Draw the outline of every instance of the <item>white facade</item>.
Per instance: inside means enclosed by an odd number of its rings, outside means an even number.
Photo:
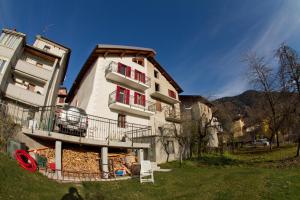
[[[67,66],[70,54],[70,50],[69,49],[47,39],[41,36],[37,36],[33,46],[26,44],[26,35],[14,30],[3,29],[0,39],[0,61],[4,59],[5,64],[1,66],[0,81],[1,99],[6,101],[15,102],[16,104],[23,105],[26,107],[55,106],[57,93],[59,86],[63,81]]]
[[[125,47],[121,49],[111,45],[108,50],[97,47],[104,52],[98,56],[90,63],[88,58],[89,65],[83,67],[86,71],[78,76],[76,82],[71,89],[71,95],[68,96],[71,105],[80,107],[85,110],[88,114],[108,118],[117,121],[120,114],[126,116],[126,122],[136,124],[152,127],[152,134],[151,138],[143,138],[148,142],[152,144],[150,151],[145,153],[152,160],[160,163],[166,161],[163,148],[158,143],[161,129],[168,124],[175,124],[179,131],[180,127],[179,122],[171,122],[166,120],[165,110],[172,108],[179,110],[179,106],[178,93],[175,88],[165,76],[161,69],[157,69],[147,56],[153,51],[148,49],[135,49],[132,47]],[[118,87],[124,88],[130,90],[130,97],[129,102],[121,102],[116,101],[118,93]],[[178,145],[175,139],[170,136],[169,142],[172,142],[175,150],[170,154],[169,160],[173,160],[177,158],[178,150]],[[119,63],[130,67],[130,73],[123,75],[113,67],[118,67]],[[136,102],[135,92],[145,96],[144,105]],[[145,75],[144,81],[136,81],[135,72],[136,70]],[[91,135],[89,132],[94,132],[97,127],[89,126],[87,137]],[[175,93],[175,98],[169,96],[169,89]],[[159,75],[156,79],[154,75],[154,70],[159,71]],[[155,90],[155,83],[160,85],[160,91]],[[108,136],[98,134],[98,137],[104,139]],[[140,65],[133,61],[139,58]],[[161,99],[156,95],[157,91],[163,98]],[[161,109],[156,109],[159,103]],[[120,51],[119,55],[114,51]],[[114,54],[110,54],[113,50]],[[125,53],[129,51],[132,53]]]

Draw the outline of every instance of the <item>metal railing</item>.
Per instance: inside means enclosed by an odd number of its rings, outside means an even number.
[[[32,130],[33,133],[36,130],[51,132],[55,132],[68,135],[77,136],[83,138],[88,138],[105,141],[131,142],[132,144],[137,142],[142,143],[148,143],[141,138],[154,135],[152,133],[151,126],[137,124],[125,122],[119,122],[121,121],[106,118],[90,115],[83,117],[85,115],[79,115],[76,113],[72,114],[68,113],[68,117],[74,119],[78,118],[77,124],[69,122],[62,123],[62,121],[59,117],[59,113],[61,113],[61,108],[57,107],[41,107],[35,108],[25,109],[17,105],[8,105],[0,102],[0,111],[3,116],[9,116],[15,123],[20,124],[23,128],[27,128]]]
[[[134,80],[134,81],[138,81],[138,83],[141,83],[146,85],[150,87],[151,83],[151,78],[145,75],[145,79],[142,79],[142,78],[138,76],[136,77],[135,73],[135,69],[132,69],[132,67],[129,74],[126,69],[127,66],[123,64],[121,64],[125,66],[125,69],[120,71],[119,70],[118,65],[119,63],[112,61],[107,67],[105,71],[106,73],[113,72],[114,72],[118,73],[122,75],[126,78]]]
[[[181,115],[179,111],[175,109],[166,109],[165,112],[165,117],[166,119],[175,120],[181,120]]]
[[[109,95],[109,105],[116,102],[121,103],[127,105],[128,105],[133,108],[136,108],[141,109],[145,111],[148,111],[155,112],[155,103],[147,100],[146,99],[143,103],[141,99],[138,100],[137,98],[135,101],[134,96],[130,95],[129,94],[129,99],[126,95],[120,96],[117,99],[116,93],[117,95],[116,90]]]

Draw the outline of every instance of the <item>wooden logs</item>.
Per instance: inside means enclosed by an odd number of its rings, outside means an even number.
[[[63,171],[64,170],[71,171],[75,171],[91,173],[99,173],[101,168],[100,165],[100,159],[99,152],[87,151],[79,149],[71,148],[73,149],[63,149],[62,164]]]

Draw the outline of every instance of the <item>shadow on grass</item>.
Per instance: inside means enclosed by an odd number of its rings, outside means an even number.
[[[87,193],[84,198],[79,194],[78,190],[74,187],[70,187],[68,193],[67,193],[60,199],[63,200],[103,200],[105,199],[103,195],[103,193],[102,195],[100,191],[99,191],[92,193]]]

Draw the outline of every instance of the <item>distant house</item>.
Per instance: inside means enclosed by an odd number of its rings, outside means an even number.
[[[218,147],[219,143],[218,137],[218,133],[222,131],[219,123],[216,117],[214,117],[212,111],[212,107],[213,105],[206,99],[199,95],[180,95],[181,105],[181,111],[187,120],[196,121],[197,121],[204,124],[210,122],[209,126],[207,138],[208,141],[207,146],[213,148],[214,148]],[[187,130],[182,130],[185,131],[189,131],[187,126]]]
[[[239,116],[235,118],[232,125],[232,129],[231,130],[233,134],[233,138],[236,139],[238,139],[244,136],[246,132],[245,122],[244,121],[242,117],[240,116]]]

